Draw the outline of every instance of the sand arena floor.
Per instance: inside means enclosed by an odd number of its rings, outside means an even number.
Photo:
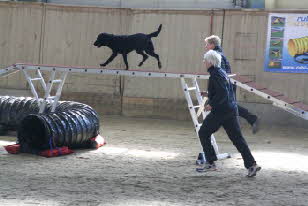
[[[75,150],[75,154],[53,158],[48,158],[27,154],[12,155],[7,153],[2,146],[14,143],[15,137],[0,137],[0,206],[8,205],[17,206],[21,205],[72,206],[78,205],[93,206],[103,205],[134,206],[144,205],[149,206],[195,206],[199,205],[218,206],[308,206],[308,129],[263,126],[259,133],[252,135],[250,129],[244,125],[243,132],[257,161],[263,168],[256,178],[245,178],[246,172],[243,166],[242,159],[221,128],[215,135],[220,151],[232,153],[232,158],[218,161],[219,171],[199,174],[195,170],[195,164],[196,156],[200,150],[199,142],[193,129],[192,122],[133,118],[129,118],[117,116],[102,116],[101,134],[107,137],[108,144],[97,150]]]

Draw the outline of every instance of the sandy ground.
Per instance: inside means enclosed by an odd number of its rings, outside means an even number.
[[[136,206],[140,205],[193,206],[199,205],[216,206],[225,205],[248,206],[308,206],[308,129],[303,129],[275,127],[263,127],[258,134],[252,135],[250,129],[244,125],[243,132],[249,144],[258,163],[263,167],[256,178],[247,178],[241,157],[230,142],[222,128],[215,136],[221,151],[231,153],[233,158],[217,161],[219,170],[215,172],[201,173],[195,172],[195,163],[196,157],[200,150],[199,142],[193,130],[192,122],[130,118],[114,116],[104,116],[102,120],[101,134],[107,137],[108,144],[97,150],[77,150],[74,154],[53,158],[47,158],[28,154],[8,155],[2,146],[0,150],[0,205],[27,205],[69,206],[80,205],[94,206],[99,205],[123,205]],[[15,137],[0,137],[0,145],[6,145],[15,142]]]

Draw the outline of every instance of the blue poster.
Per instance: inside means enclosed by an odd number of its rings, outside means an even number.
[[[264,70],[268,72],[295,73],[308,73],[308,14],[294,14],[274,13],[270,13],[268,20],[268,29],[266,46],[264,66]]]

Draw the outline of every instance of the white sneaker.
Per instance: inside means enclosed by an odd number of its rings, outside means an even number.
[[[252,177],[256,176],[257,172],[261,170],[261,167],[256,164],[254,164],[254,165],[248,168],[248,173],[247,177]]]
[[[217,169],[216,165],[214,164],[216,163],[211,164],[207,163],[204,164],[206,165],[202,168],[196,168],[196,171],[201,173],[201,172],[216,171]]]

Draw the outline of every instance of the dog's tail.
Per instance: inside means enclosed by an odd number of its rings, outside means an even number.
[[[160,24],[157,31],[154,32],[147,35],[151,38],[154,37],[157,37],[161,30],[162,26],[162,24]]]

